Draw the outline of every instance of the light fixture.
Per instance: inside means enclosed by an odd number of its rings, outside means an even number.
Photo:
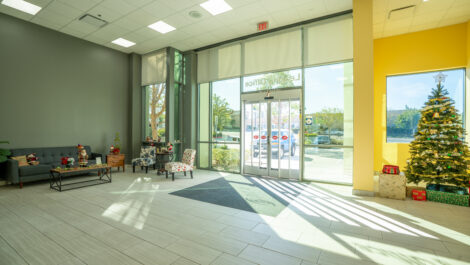
[[[112,43],[122,46],[127,48],[132,46],[136,44],[136,43],[130,41],[122,38],[118,38],[118,39],[112,41]]]
[[[159,21],[155,23],[148,26],[150,28],[163,34],[170,32],[176,29],[172,26],[162,21]]]
[[[2,4],[21,11],[25,12],[29,14],[34,15],[40,11],[41,9],[41,7],[30,3],[23,0],[3,0],[2,3]]]
[[[229,5],[223,0],[209,0],[199,5],[213,15],[215,16],[216,15],[232,10],[232,7]]]

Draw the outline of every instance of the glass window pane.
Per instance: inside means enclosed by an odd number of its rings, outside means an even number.
[[[209,168],[209,144],[207,143],[199,143],[197,152],[199,160],[199,167],[202,168]]]
[[[352,62],[343,63],[319,66],[305,69],[305,144],[320,145],[338,145],[353,146],[353,67]]]
[[[294,69],[296,70],[291,70],[279,72],[262,74],[255,75],[249,76],[244,77],[243,90],[245,92],[273,89],[289,87],[297,87],[302,85],[302,73],[301,69]]]
[[[240,144],[212,144],[212,168],[216,170],[235,172],[240,172]]]
[[[420,111],[426,101],[427,101],[432,89],[436,87],[434,76],[441,72],[447,76],[443,84],[444,88],[449,92],[449,97],[455,101],[455,108],[461,115],[464,108],[465,69],[447,70],[446,71],[432,72],[394,76],[387,77],[387,142],[396,143],[410,143],[414,138],[414,134],[417,128],[418,121],[420,118]]]
[[[209,114],[210,106],[209,102],[210,96],[209,83],[199,84],[199,141],[209,141],[209,121],[210,123]]]
[[[230,142],[240,142],[240,79],[236,78],[212,83],[212,131],[213,141]]]
[[[253,151],[254,138],[253,140],[254,134],[254,126],[255,128],[254,120],[254,116],[253,105],[255,104],[250,104],[246,103],[244,111],[245,111],[244,115],[245,117],[245,127],[244,142],[245,146],[244,147],[245,153],[244,157],[244,162],[246,166],[252,166],[253,162]]]
[[[150,137],[154,140],[165,142],[165,123],[166,111],[165,102],[166,86],[164,82],[159,84],[150,85],[145,87],[145,109],[147,110],[145,113],[145,137]]]
[[[304,162],[304,180],[317,180],[329,182],[333,182],[351,184],[352,182],[353,154],[353,148],[347,148],[312,147],[305,147]]]

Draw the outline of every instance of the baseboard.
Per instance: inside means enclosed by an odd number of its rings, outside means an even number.
[[[352,194],[358,196],[375,197],[375,192],[371,191],[361,190],[353,189],[352,192]]]

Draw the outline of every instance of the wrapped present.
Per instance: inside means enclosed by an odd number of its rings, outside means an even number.
[[[426,190],[412,190],[412,196],[413,200],[422,201],[426,201]]]
[[[399,168],[398,166],[390,165],[384,165],[383,168],[382,173],[387,174],[394,174],[398,175],[400,173]]]
[[[384,174],[379,174],[379,196],[381,197],[394,199],[405,200],[406,198],[406,178],[404,175]]]
[[[426,192],[428,201],[431,201],[443,203],[456,205],[469,207],[469,195],[467,194],[465,195],[452,192],[447,192],[432,190],[427,190]]]

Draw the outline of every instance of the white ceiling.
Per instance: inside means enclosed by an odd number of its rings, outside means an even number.
[[[219,15],[213,16],[198,5],[207,0],[26,0],[32,3],[41,6],[42,10],[34,16],[16,10],[4,5],[0,5],[0,12],[8,14],[46,27],[115,49],[129,53],[134,52],[142,54],[164,47],[171,46],[184,51],[238,37],[256,32],[257,22],[269,21],[269,27],[273,28],[342,11],[352,9],[352,0],[224,0],[234,9]],[[100,14],[102,18],[110,23],[99,30],[77,19],[86,12],[96,16]],[[146,27],[160,20],[173,26],[177,29],[164,35]],[[123,48],[110,42],[119,37],[129,40],[138,44],[128,48]],[[196,19],[191,17],[187,14],[193,10],[198,11],[202,14],[202,18]]]
[[[224,0],[232,6],[232,10],[214,17],[198,5],[207,0],[26,0],[42,7],[41,11],[34,16],[16,10],[4,5],[0,5],[0,12],[20,18],[55,30],[127,53],[134,52],[142,54],[169,46],[184,51],[254,33],[258,22],[268,21],[270,29],[346,10],[352,9],[352,0]],[[426,2],[422,0],[374,0],[373,17],[374,39],[465,22],[470,19],[470,0],[430,0]],[[85,13],[99,16],[110,23],[99,29],[77,20]],[[152,30],[146,26],[160,20],[177,28],[165,35]],[[414,9],[389,19],[389,10],[415,4]],[[119,37],[138,43],[130,48],[123,48],[110,42]],[[199,11],[203,17],[196,19],[188,15],[189,11]]]
[[[379,38],[440,27],[466,22],[470,20],[470,0],[430,0],[426,1],[420,0],[374,0],[373,13],[373,24],[374,38]],[[390,19],[388,17],[391,10],[409,5],[413,5],[417,6],[408,11],[404,11],[400,14],[392,15]]]

